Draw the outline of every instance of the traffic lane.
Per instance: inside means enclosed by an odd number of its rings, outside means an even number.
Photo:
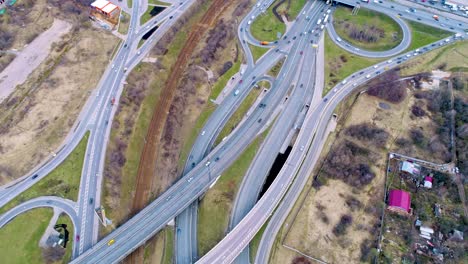
[[[0,216],[0,229],[6,225],[16,217],[21,214],[33,209],[46,207],[55,208],[61,210],[68,215],[72,222],[73,226],[73,230],[74,234],[79,234],[80,229],[78,216],[75,210],[75,202],[65,199],[53,196],[43,196],[32,199],[20,204],[6,212]],[[78,256],[78,244],[74,240],[72,253],[73,257]]]
[[[139,224],[136,228],[145,228],[147,223],[149,224],[152,223],[152,224],[159,223],[161,226],[161,223],[150,220],[149,221],[145,218],[147,214],[154,214],[154,212],[151,212],[152,208],[160,204],[161,209],[165,212],[175,207],[165,208],[165,207],[169,203],[165,203],[174,198],[168,193],[174,193],[170,191],[166,192],[159,198],[149,206],[142,210],[142,212],[138,214],[142,219]],[[234,146],[225,148],[230,150],[229,154],[234,156],[238,154],[239,148],[244,149],[250,141],[252,137],[249,137],[239,142],[235,140],[231,143],[231,140],[226,141]],[[195,191],[197,191],[197,195],[202,195],[200,194],[204,192],[204,188],[207,188],[208,184],[213,180],[211,176],[209,171],[204,170],[203,173],[205,180],[208,175],[208,181],[205,185],[201,184],[200,185],[196,184],[202,177],[196,177],[190,185],[193,186],[195,183],[197,188]],[[137,222],[135,217],[126,222],[122,227],[115,231],[111,236],[118,236],[123,233],[125,235],[124,231],[129,227],[135,227],[133,224]],[[175,189],[180,187],[181,190],[178,191],[179,195],[180,193],[184,194],[187,190],[186,186],[183,185],[187,182],[179,181],[170,189]],[[219,169],[221,172],[225,168],[216,168],[220,165],[217,164],[221,164],[225,161],[222,159],[220,159],[220,162],[215,162],[214,164],[213,173],[217,174]],[[183,198],[190,197],[189,202],[193,201],[193,191],[189,193],[192,195],[182,195]],[[87,250],[80,259],[77,259],[77,261],[83,260],[86,256],[91,255]],[[101,250],[105,243],[101,241],[95,247],[95,249],[98,245]],[[177,210],[176,214],[180,213],[181,209],[176,206]],[[128,241],[128,238],[120,238],[125,241]],[[233,158],[231,158],[226,161],[230,163]],[[222,146],[217,146],[218,150],[222,148]],[[183,199],[178,199],[177,202],[185,200]],[[98,257],[103,253],[98,252]],[[119,253],[128,254],[128,252],[123,253],[119,251]],[[155,213],[161,216],[160,212]],[[150,233],[150,237],[155,233]],[[119,245],[116,241],[115,246]],[[153,228],[154,232],[158,230]],[[251,120],[255,123],[255,119]],[[184,206],[188,206],[188,204],[184,204]],[[205,168],[201,167],[202,171]],[[167,200],[164,203],[164,198]],[[136,243],[141,242],[141,240],[136,242]],[[255,113],[254,113],[252,116],[255,116]],[[262,113],[256,113],[257,115]],[[136,232],[130,232],[133,234]],[[250,125],[246,127],[251,127]],[[104,251],[106,251],[104,247]]]
[[[278,153],[290,131],[296,122],[296,118],[290,118],[298,116],[300,112],[306,108],[306,104],[310,104],[311,96],[313,89],[313,85],[311,85],[312,77],[310,73],[312,73],[311,68],[298,66],[299,80],[295,81],[295,87],[291,95],[288,100],[286,107],[275,124],[259,150],[242,183],[235,200],[230,220],[230,229],[232,229],[248,212],[255,204],[258,195],[263,184],[264,180],[276,157],[270,153],[272,149],[274,153]],[[314,61],[315,52],[307,52],[304,54],[305,62]]]

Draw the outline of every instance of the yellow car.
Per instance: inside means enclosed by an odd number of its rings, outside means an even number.
[[[110,239],[112,240],[108,241],[107,245],[108,243],[108,246],[112,246],[110,245],[114,244],[115,240],[114,239]]]

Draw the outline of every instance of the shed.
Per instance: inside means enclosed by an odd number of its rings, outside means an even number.
[[[411,214],[411,200],[410,195],[408,192],[401,190],[391,190],[389,193],[388,208],[389,210],[401,213],[407,214]]]
[[[430,189],[432,188],[433,180],[433,178],[429,176],[426,176],[424,180],[424,187]]]
[[[415,176],[419,175],[420,171],[420,166],[417,164],[411,162],[405,161],[403,161],[401,167],[401,171],[406,172],[412,175],[416,175]]]

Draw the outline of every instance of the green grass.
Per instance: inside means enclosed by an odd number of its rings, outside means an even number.
[[[127,0],[127,6],[130,8],[132,8],[133,4],[133,0]]]
[[[281,69],[285,60],[285,58],[280,59],[270,70],[269,69],[268,75],[275,77],[277,77],[279,72],[280,72]]]
[[[385,59],[372,59],[358,56],[350,53],[342,49],[336,45],[332,41],[326,33],[324,42],[325,48],[325,84],[323,92],[324,95],[337,83],[341,81],[353,73],[359,71],[360,69],[368,67]]]
[[[293,21],[297,16],[298,15],[305,4],[306,2],[306,0],[293,0],[289,2],[291,4],[288,10],[287,7],[289,1],[285,1],[278,9],[278,13],[279,13],[283,10],[285,10],[286,13],[289,21]]]
[[[210,97],[211,98],[215,100],[223,90],[230,79],[235,73],[239,72],[241,64],[242,59],[237,59],[239,60],[235,63],[233,65],[230,69],[221,76],[219,78],[213,87],[211,92]]]
[[[203,127],[211,115],[216,109],[217,105],[213,104],[212,102],[208,101],[203,110],[198,117],[194,127],[191,132],[188,138],[184,143],[180,156],[178,166],[179,168],[183,168],[186,163],[187,159],[187,158],[194,143],[198,135],[200,134]]]
[[[254,63],[256,61],[266,53],[269,49],[270,48],[265,48],[256,46],[249,44],[249,47],[252,53],[254,59]]]
[[[148,0],[148,4],[151,4],[165,6],[170,6],[171,4],[166,2],[155,0]]]
[[[444,38],[453,35],[450,32],[440,29],[425,25],[425,24],[407,20],[406,23],[408,23],[412,33],[412,40],[410,46],[407,50],[413,50]]]
[[[261,228],[256,234],[250,243],[250,263],[254,263],[260,242],[263,234],[269,222],[269,220],[266,222],[265,222]]]
[[[43,263],[41,249],[38,244],[48,225],[53,213],[51,209],[41,208],[32,210],[20,215],[2,228],[0,230],[0,251],[2,263],[17,264],[26,264]]]
[[[153,6],[148,6],[147,10],[145,12],[140,18],[140,25],[143,25],[154,16],[151,15],[151,11],[153,8]]]
[[[239,106],[237,110],[235,111],[221,131],[215,141],[215,146],[219,144],[222,140],[222,139],[230,134],[237,126],[263,90],[263,86],[258,88],[251,88],[251,91],[249,93]]]
[[[335,30],[340,37],[353,45],[367,50],[378,51],[383,51],[391,49],[400,44],[403,36],[402,30],[395,20],[384,14],[363,8],[362,7],[356,15],[352,15],[352,9],[346,7],[340,6],[335,10],[334,17],[334,24]],[[378,29],[383,30],[385,37],[379,38],[377,42],[365,42],[354,39],[348,35],[350,30],[344,26],[346,22],[347,23],[355,25],[360,29],[367,27],[374,26]]]
[[[202,256],[217,244],[224,236],[228,225],[230,212],[237,192],[242,179],[254,157],[263,140],[269,131],[265,131],[262,135],[256,138],[236,160],[222,175],[218,180],[214,187],[208,190],[201,202],[199,206],[198,221],[198,246],[199,255]]]
[[[62,164],[61,164],[45,177],[30,188],[19,195],[0,209],[0,213],[3,213],[23,202],[38,197],[47,195],[56,196],[72,200],[77,200],[84,157],[89,135],[88,131],[77,146]],[[29,178],[25,180],[32,181]]]
[[[273,14],[272,9],[275,4],[274,2],[268,9],[265,14],[259,15],[252,23],[251,28],[250,26],[251,33],[257,40],[262,41],[272,41],[277,40],[277,34],[279,31],[282,36],[286,30],[286,25],[277,19],[275,15]]]
[[[126,35],[128,31],[130,19],[130,15],[127,13],[123,11],[122,10],[120,22],[118,30],[119,33]]]
[[[164,253],[162,263],[165,264],[171,264],[173,263],[174,245],[174,228],[170,227],[166,227],[168,228],[165,228],[165,238]]]
[[[75,235],[73,231],[74,231],[73,224],[69,216],[63,213],[62,213],[57,220],[57,224],[65,224],[67,225],[67,229],[69,232],[69,241],[68,241],[66,250],[62,263],[64,264],[68,263],[71,259],[72,255],[73,244],[75,241]]]

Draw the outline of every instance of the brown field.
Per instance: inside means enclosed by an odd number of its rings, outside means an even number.
[[[23,175],[49,155],[57,148],[69,131],[77,116],[88,97],[90,91],[95,88],[107,64],[113,49],[117,43],[112,35],[100,30],[84,27],[79,31],[75,31],[67,35],[60,44],[56,45],[46,60],[32,73],[24,84],[17,87],[16,91],[0,105],[0,118],[1,122],[0,141],[2,156],[0,163],[0,180],[2,184]]]

